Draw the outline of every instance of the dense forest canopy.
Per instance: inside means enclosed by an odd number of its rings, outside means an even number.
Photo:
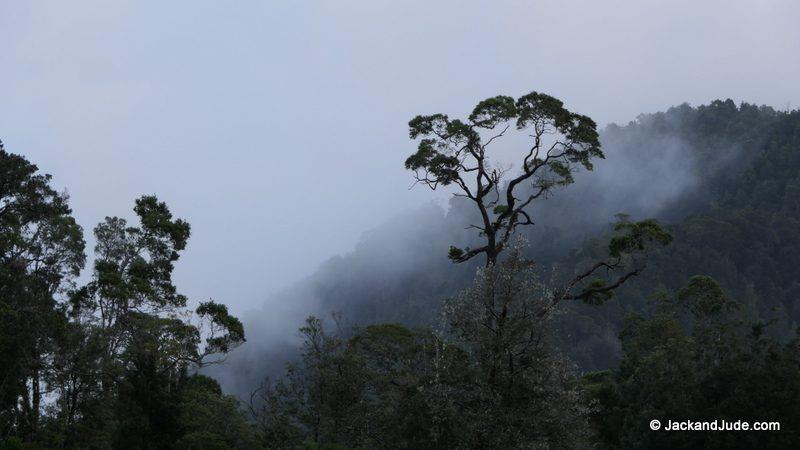
[[[693,108],[686,104],[599,131],[591,118],[570,112],[554,97],[533,93],[516,99],[500,96],[481,101],[468,118],[459,120],[440,114],[416,117],[409,125],[418,146],[405,163],[424,184],[459,186],[446,209],[434,204],[406,213],[369,232],[351,253],[329,260],[314,274],[239,321],[220,302],[192,302],[173,284],[172,273],[189,239],[191,227],[152,194],[135,200],[136,224],[111,216],[94,228],[95,253],[87,269],[84,232],[73,218],[67,195],[53,190],[51,178],[25,158],[0,148],[0,448],[546,448],[789,447],[798,444],[797,404],[800,400],[800,347],[796,333],[800,308],[800,114],[724,100]],[[781,421],[781,433],[654,433],[646,425],[652,419]],[[500,171],[489,156],[508,124],[521,130],[531,127],[535,145],[514,171]],[[566,139],[547,150],[538,141],[547,125]]]

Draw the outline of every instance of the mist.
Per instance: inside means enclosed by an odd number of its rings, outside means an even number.
[[[796,400],[800,394],[800,88],[800,5],[797,1],[515,0],[235,2],[37,1],[0,4],[0,352],[0,447],[120,448],[297,448],[305,446],[436,448],[647,448],[667,445],[798,447]],[[548,158],[534,175],[562,177],[565,186],[517,185],[515,195],[546,192],[520,212],[489,201],[477,208],[452,185],[428,189],[404,164],[417,148],[413,117],[440,113],[464,120],[482,100],[524,123],[529,109],[507,102],[534,92],[551,95],[539,104],[557,130],[508,129],[487,151],[469,138],[467,148],[479,167],[459,167],[460,174],[505,175],[494,187],[501,193],[535,136],[564,147],[568,169]],[[653,418],[686,420],[728,418],[783,424],[789,433],[747,434],[653,433]],[[502,225],[521,245],[512,251],[492,233]],[[471,122],[484,141],[497,131]],[[597,153],[596,129],[605,158]]]
[[[407,139],[406,121],[418,113],[466,114],[477,100],[497,94],[520,95],[535,90],[556,95],[572,110],[589,115],[601,124],[626,123],[641,113],[658,111],[685,101],[696,105],[724,97],[777,107],[800,104],[800,94],[780,81],[800,76],[800,31],[793,25],[799,11],[796,2],[674,2],[670,3],[516,2],[345,2],[305,4],[246,2],[223,6],[212,2],[193,2],[190,8],[157,2],[7,3],[0,7],[1,42],[0,132],[7,147],[25,155],[54,177],[56,185],[69,191],[75,216],[87,231],[108,215],[129,216],[134,197],[155,193],[193,226],[193,236],[176,270],[177,286],[194,301],[213,298],[240,312],[259,307],[266,297],[309,275],[327,258],[352,251],[363,231],[374,228],[394,214],[445,197],[414,188],[402,164],[414,145]]]
[[[330,327],[364,326],[377,322],[395,322],[415,326],[437,326],[439,305],[471,282],[480,261],[456,265],[446,258],[449,246],[480,246],[475,231],[467,226],[480,220],[470,200],[453,196],[447,203],[440,201],[402,211],[364,234],[350,252],[331,258],[319,266],[312,275],[266,298],[262,307],[243,314],[249,342],[230,355],[225,365],[208,369],[226,390],[245,398],[267,378],[280,378],[287,363],[294,362],[302,341],[298,329],[309,315],[325,319]],[[532,256],[547,271],[590,238],[601,236],[620,213],[635,219],[656,218],[669,225],[708,206],[707,185],[718,176],[742,170],[747,160],[746,154],[755,152],[763,143],[756,140],[743,149],[741,142],[724,136],[715,137],[713,145],[702,148],[689,139],[693,131],[682,122],[700,113],[685,104],[661,113],[640,116],[623,127],[612,123],[601,132],[601,139],[606,157],[595,161],[593,170],[578,172],[574,183],[533,204],[530,208],[535,225],[522,229],[521,233],[527,236]],[[517,137],[510,137],[508,141],[498,140],[495,148],[503,157],[526,145]],[[427,187],[418,184],[415,189],[431,192]],[[737,108],[731,101],[717,104]]]

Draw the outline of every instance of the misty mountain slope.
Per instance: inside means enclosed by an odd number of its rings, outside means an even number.
[[[576,183],[532,208],[535,226],[524,228],[530,255],[544,268],[558,262],[565,270],[584,261],[603,246],[601,237],[618,212],[638,218],[654,217],[669,225],[675,235],[674,244],[652,255],[647,272],[624,287],[613,300],[601,307],[568,305],[569,312],[560,316],[561,346],[584,370],[608,367],[619,355],[617,335],[624,314],[647,307],[647,299],[657,288],[676,289],[694,274],[710,274],[757,315],[782,319],[783,330],[800,317],[797,301],[800,276],[800,199],[800,113],[780,113],[768,108],[745,104],[738,106],[728,99],[695,108],[684,104],[661,113],[644,115],[625,126],[610,125],[601,133],[607,160],[598,161],[594,171],[577,175]],[[455,266],[445,258],[449,245],[469,245],[475,238],[465,227],[473,213],[463,202],[452,200],[446,212],[434,206],[402,214],[367,234],[352,253],[329,260],[313,276],[265,302],[265,308],[244,317],[249,342],[231,356],[228,364],[213,371],[227,389],[242,395],[254,386],[260,376],[280,374],[292,354],[285,349],[297,344],[297,330],[306,314],[323,316],[340,311],[348,324],[393,321],[411,324],[439,324],[439,302],[469,284],[480,261]]]
[[[678,197],[655,216],[668,223],[675,237],[671,245],[652,254],[646,271],[617,292],[616,298],[601,308],[572,305],[573,316],[566,315],[564,327],[565,348],[583,368],[606,368],[614,358],[616,341],[608,341],[602,336],[615,335],[625,314],[648,308],[648,299],[657,289],[676,290],[691,276],[699,274],[712,276],[736,299],[743,303],[753,319],[772,323],[771,333],[788,338],[800,316],[800,213],[797,194],[800,181],[800,113],[779,113],[746,105],[739,108],[728,102],[711,104],[706,110],[687,110],[678,114],[687,114],[694,120],[686,123],[687,137],[697,150],[698,169],[710,167],[693,187]],[[598,242],[592,242],[581,248],[582,252],[600,251]],[[730,156],[713,157],[726,149],[725,141],[733,143]],[[581,259],[577,250],[571,257],[571,264]]]
[[[206,369],[207,373],[217,378],[226,390],[245,398],[266,376],[275,377],[282,375],[286,365],[294,356],[300,342],[297,330],[309,314],[330,320],[333,313],[341,313],[343,326],[381,321],[412,323],[426,322],[434,317],[440,300],[461,288],[474,275],[474,267],[451,265],[446,256],[452,234],[450,220],[442,207],[432,203],[416,209],[399,214],[382,225],[365,233],[352,252],[329,259],[312,275],[288,288],[269,297],[260,310],[250,312],[242,317],[248,342],[231,354],[225,364]]]

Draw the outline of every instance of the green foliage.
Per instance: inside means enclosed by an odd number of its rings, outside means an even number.
[[[457,157],[443,154],[436,150],[436,141],[429,139],[423,139],[420,143],[417,153],[407,158],[405,165],[408,170],[418,170],[423,169],[438,181],[436,183],[446,186],[450,184],[458,179],[458,166],[459,162]]]
[[[516,251],[509,261],[482,270],[474,286],[447,304],[448,329],[440,333],[388,323],[355,330],[351,338],[325,333],[321,321],[311,316],[301,331],[306,338],[301,364],[289,366],[286,379],[264,386],[258,417],[268,444],[295,448],[308,441],[323,445],[343,445],[356,448],[529,448],[533,446],[572,448],[587,444],[588,424],[566,362],[547,343],[547,310],[551,302],[545,290],[531,279],[530,265]]]
[[[38,174],[36,166],[17,155],[7,153],[0,147],[0,448],[258,448],[255,430],[246,420],[235,399],[224,396],[214,380],[186,374],[201,367],[212,354],[225,353],[244,341],[244,326],[221,305],[211,301],[199,304],[196,317],[209,323],[203,329],[188,321],[187,300],[172,283],[172,270],[190,235],[189,223],[173,218],[167,206],[153,195],[137,199],[134,209],[140,226],[129,226],[124,219],[109,217],[95,228],[96,256],[91,281],[76,290],[74,280],[85,262],[83,232],[73,219],[65,196],[51,189],[49,175]]]
[[[566,137],[567,141],[574,144],[566,148],[569,161],[579,163],[591,171],[591,158],[605,158],[600,148],[599,136],[596,130],[596,123],[590,118],[583,115],[572,113],[563,107],[563,102],[546,94],[532,92],[520,98],[516,102],[517,116],[516,128],[521,129],[546,123],[551,120],[555,129]]]
[[[175,448],[182,449],[255,449],[262,448],[254,428],[248,421],[235,398],[223,395],[217,381],[199,374],[188,378],[181,390],[179,421],[182,435],[175,444]]]
[[[481,217],[481,224],[470,226],[478,230],[485,243],[471,251],[456,254],[451,251],[450,259],[455,262],[465,262],[480,254],[486,255],[486,265],[492,265],[508,244],[518,225],[533,225],[528,210],[534,200],[545,197],[555,186],[565,186],[574,183],[574,172],[580,168],[592,170],[592,158],[604,158],[594,121],[585,116],[568,111],[560,100],[544,94],[533,92],[516,100],[507,96],[496,96],[479,102],[466,121],[451,119],[445,114],[418,116],[409,121],[409,135],[411,139],[420,138],[416,152],[406,159],[405,168],[414,172],[416,180],[433,189],[454,183],[460,191],[453,195],[471,200]],[[507,179],[490,156],[490,144],[504,135],[515,119],[517,131],[525,130],[533,141],[518,152],[517,157],[521,171]],[[517,197],[514,193],[529,187],[533,193],[526,193],[527,199]],[[487,136],[482,135],[498,127],[504,128]],[[496,205],[502,198],[506,205]],[[496,217],[488,216],[491,209]]]
[[[56,297],[70,287],[85,262],[83,232],[71,215],[67,195],[56,192],[50,185],[51,176],[37,173],[38,168],[23,157],[6,152],[0,142],[0,439],[6,440],[4,445],[14,447],[19,440],[28,441],[39,437],[47,378],[53,375],[52,359],[60,352],[58,344],[67,320],[63,310]],[[19,448],[33,448],[26,444]]]
[[[665,229],[655,220],[651,219],[647,219],[639,222],[620,222],[615,225],[614,230],[622,233],[612,238],[609,244],[609,254],[613,257],[619,257],[626,254],[645,251],[652,244],[667,245],[671,243],[673,238],[670,232]]]
[[[185,435],[179,422],[181,404],[180,389],[186,372],[202,367],[213,354],[225,353],[245,340],[243,327],[239,320],[229,315],[226,306],[209,301],[199,305],[195,315],[207,325],[201,328],[185,319],[187,298],[178,292],[172,281],[173,263],[179,259],[179,251],[184,250],[190,231],[189,224],[173,217],[166,205],[151,195],[137,200],[134,210],[139,217],[140,227],[129,226],[124,219],[109,217],[94,230],[97,240],[95,270],[91,281],[72,295],[72,314],[85,327],[84,338],[75,357],[90,364],[73,375],[101,400],[100,404],[80,396],[63,419],[67,422],[100,422],[107,430],[98,443],[85,443],[92,445],[122,445],[169,447],[174,445],[197,446],[197,434]],[[71,382],[57,388],[61,395],[68,396],[76,389]],[[199,431],[213,448],[215,442],[205,429]],[[225,401],[219,401],[217,407],[230,409]],[[109,415],[119,417],[114,421],[107,420]]]
[[[464,255],[464,250],[461,249],[453,246],[451,246],[448,253],[448,258],[452,260],[456,260],[460,258]]]
[[[196,310],[196,314],[202,318],[207,318],[210,322],[211,334],[206,340],[206,351],[209,353],[227,353],[232,347],[245,342],[244,332],[244,328],[239,319],[229,314],[225,305],[211,301],[201,303]],[[220,332],[224,332],[222,336],[216,335]]]
[[[730,101],[716,101],[696,108],[683,105],[661,113],[646,115],[623,127],[610,126],[604,133],[604,145],[618,158],[628,158],[637,166],[651,163],[659,152],[668,152],[677,141],[682,149],[681,157],[696,176],[687,192],[665,204],[657,219],[674,237],[668,247],[651,246],[647,251],[647,269],[615,291],[615,297],[598,310],[573,304],[568,307],[580,320],[563,320],[563,345],[582,368],[602,369],[613,367],[621,351],[613,337],[622,326],[624,316],[632,311],[640,312],[648,309],[645,300],[654,289],[678,290],[692,276],[703,273],[712,276],[731,296],[740,300],[753,320],[775,323],[766,332],[783,340],[791,339],[800,314],[797,302],[800,256],[800,217],[791,193],[800,172],[798,129],[800,125],[800,114],[776,112],[770,108],[744,104],[738,106]],[[548,249],[551,261],[560,259],[565,272],[606,253],[610,236],[588,239],[584,242],[565,231],[559,236],[534,232],[529,235],[533,248]],[[557,227],[546,218],[552,216],[571,224],[580,222],[589,192],[577,189],[557,193],[556,202],[544,202],[539,214],[539,226]],[[578,248],[567,258],[561,260],[560,252],[573,246]],[[547,251],[537,250],[532,256],[543,262],[542,257]],[[624,242],[619,248],[637,248]],[[642,198],[646,202],[662,200]]]
[[[496,205],[493,209],[493,213],[497,215],[503,214],[507,212],[508,210],[508,206],[506,205]]]
[[[517,117],[517,110],[514,98],[507,96],[497,96],[482,101],[478,103],[469,117],[469,121],[478,127],[482,128],[493,129],[499,124]]]
[[[737,316],[740,309],[710,277],[698,276],[691,279],[674,298],[663,300],[657,311],[648,317],[637,315],[630,316],[621,335],[624,357],[618,369],[587,375],[582,382],[586,399],[597,407],[593,416],[601,441],[601,448],[792,448],[798,445],[796,433],[788,432],[800,424],[792,413],[800,396],[800,355],[795,342],[783,344],[757,333]],[[712,421],[716,420],[779,421],[783,431],[779,433],[681,433],[651,432],[648,422],[658,418],[665,426],[668,420]]]
[[[584,288],[585,295],[582,297],[582,301],[587,304],[595,306],[602,305],[613,297],[613,290],[605,290],[608,286],[608,282],[603,279],[595,279],[588,283]]]
[[[733,311],[738,309],[742,306],[735,301],[731,300],[715,280],[708,276],[697,275],[692,277],[677,293],[677,298],[692,314],[698,318],[710,317]]]

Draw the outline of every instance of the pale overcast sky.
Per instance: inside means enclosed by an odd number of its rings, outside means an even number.
[[[87,231],[106,215],[129,215],[135,197],[154,192],[193,225],[193,236],[176,272],[180,289],[194,299],[212,297],[239,310],[259,305],[267,294],[311,272],[322,259],[351,249],[361,234],[396,212],[432,199],[425,189],[408,190],[411,180],[402,163],[414,146],[407,139],[406,121],[417,113],[466,113],[477,100],[500,93],[517,96],[535,89],[562,98],[570,109],[593,116],[599,123],[622,122],[684,102],[698,105],[720,97],[784,108],[800,106],[800,2],[794,1],[377,1],[23,1],[0,2],[0,137],[9,151],[21,153],[54,176],[56,186],[69,189],[76,217]]]

